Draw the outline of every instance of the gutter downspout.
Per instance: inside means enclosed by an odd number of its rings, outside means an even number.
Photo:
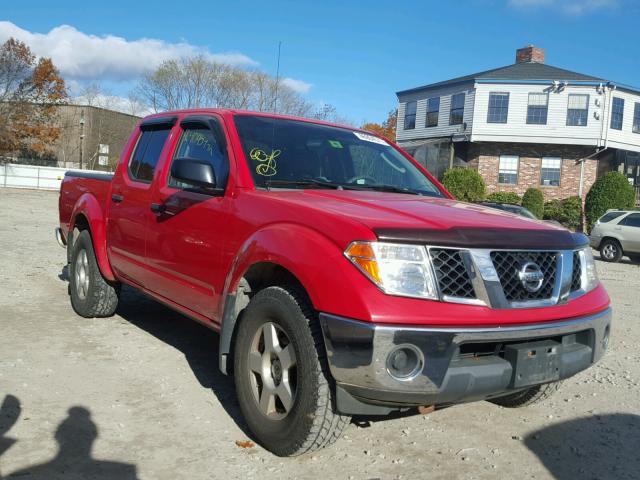
[[[595,156],[608,149],[608,147],[603,147],[605,148],[598,149],[593,153],[577,161],[581,164],[580,176],[578,196],[582,199],[583,193],[584,170],[585,161],[594,157]]]

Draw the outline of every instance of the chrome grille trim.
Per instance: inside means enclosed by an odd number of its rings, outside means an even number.
[[[584,287],[586,274],[583,253],[579,250],[482,249],[465,249],[442,246],[427,246],[432,262],[434,277],[438,286],[440,300],[446,302],[488,306],[495,309],[532,308],[551,306],[564,303],[585,293]],[[526,255],[548,255],[554,258],[553,277],[544,291],[545,295],[532,298],[521,298],[522,296],[507,295],[492,258],[506,253],[524,259]],[[440,267],[433,264],[434,256],[442,255],[443,250],[455,252],[456,259],[455,266],[458,267],[458,262],[463,261],[467,273],[461,280],[465,287],[461,289],[446,283],[442,286],[440,280],[443,274]],[[468,293],[469,283],[475,296],[471,297]],[[579,273],[574,273],[574,265],[580,265]],[[489,270],[481,267],[491,265]],[[466,296],[458,296],[462,291]],[[579,278],[580,286],[576,289]],[[454,292],[458,295],[449,295]]]

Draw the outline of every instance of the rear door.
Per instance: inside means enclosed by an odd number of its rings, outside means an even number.
[[[231,198],[230,159],[221,119],[212,115],[185,116],[177,129],[179,140],[172,156],[157,179],[157,189],[153,194],[152,203],[158,205],[157,211],[149,223],[147,239],[147,263],[150,276],[148,286],[152,291],[215,321],[226,274],[222,261],[225,242],[231,234],[233,219],[230,214]],[[175,180],[170,175],[171,164],[177,158],[187,158],[209,162],[213,166],[218,187],[225,188],[224,192],[214,195]]]
[[[626,252],[640,253],[640,213],[631,213],[621,220],[618,225],[621,229],[620,236],[623,250]]]
[[[170,135],[171,130],[176,121],[176,117],[151,118],[140,125],[136,144],[128,161],[117,170],[113,180],[112,195],[108,200],[110,203],[107,227],[107,243],[110,262],[116,274],[145,287],[146,282],[145,245],[147,227],[153,215],[150,209],[150,199],[153,176],[160,157]]]

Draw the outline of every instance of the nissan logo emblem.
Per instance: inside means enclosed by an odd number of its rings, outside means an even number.
[[[534,262],[529,261],[523,264],[518,271],[518,277],[524,289],[531,293],[537,293],[541,288],[544,281],[544,275],[539,266]]]

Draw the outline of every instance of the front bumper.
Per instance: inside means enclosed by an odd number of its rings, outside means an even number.
[[[501,327],[465,328],[440,328],[381,325],[358,321],[322,313],[320,317],[330,369],[339,389],[338,408],[344,413],[358,414],[358,404],[400,408],[418,405],[451,404],[491,398],[536,384],[536,378],[544,379],[541,383],[567,378],[587,368],[599,360],[607,349],[612,313],[608,308],[596,314],[564,321]],[[548,366],[553,372],[538,371],[525,386],[518,380],[513,352],[524,347],[545,345],[544,340],[556,346],[557,355]],[[411,345],[421,352],[423,363],[416,375],[408,379],[396,379],[389,373],[388,356],[398,345]],[[345,394],[355,401],[344,402]]]

